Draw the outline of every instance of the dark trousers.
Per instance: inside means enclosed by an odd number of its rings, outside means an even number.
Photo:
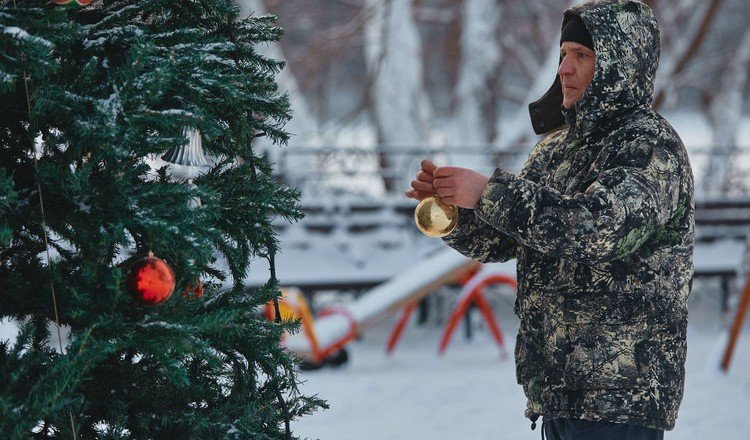
[[[576,419],[561,418],[557,419],[544,420],[542,427],[544,437],[548,440],[663,440],[664,431],[656,429],[620,423],[602,422],[598,422]]]

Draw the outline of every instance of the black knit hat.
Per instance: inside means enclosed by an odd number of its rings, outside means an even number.
[[[560,45],[565,41],[578,43],[594,51],[594,47],[591,35],[588,31],[583,21],[579,16],[573,15],[565,24],[562,29]]]

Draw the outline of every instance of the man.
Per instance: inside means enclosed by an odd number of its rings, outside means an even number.
[[[526,415],[534,422],[543,415],[543,433],[550,439],[663,439],[663,431],[673,429],[683,392],[686,349],[687,297],[691,288],[694,229],[693,176],[684,146],[672,127],[651,108],[654,80],[659,53],[659,30],[652,12],[645,4],[632,0],[601,0],[583,3],[564,12],[560,62],[554,86],[538,101],[529,106],[535,132],[548,135],[535,146],[518,176],[498,168],[490,178],[465,168],[439,167],[426,160],[406,196],[421,199],[436,192],[445,202],[459,207],[459,225],[444,241],[466,255],[486,263],[517,258],[518,290],[515,311],[521,320],[515,350],[517,378],[529,400]]]

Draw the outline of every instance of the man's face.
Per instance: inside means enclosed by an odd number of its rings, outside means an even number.
[[[567,109],[571,108],[583,95],[593,78],[595,67],[595,52],[579,43],[564,41],[561,46],[561,62],[558,69],[558,74],[561,80],[563,92],[563,106]]]

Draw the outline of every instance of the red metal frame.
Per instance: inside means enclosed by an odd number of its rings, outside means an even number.
[[[410,317],[413,313],[416,308],[417,308],[418,302],[412,302],[404,308],[403,312],[399,320],[392,331],[387,344],[386,351],[389,356],[394,351],[397,344]]]
[[[465,287],[456,306],[452,312],[444,330],[439,349],[440,354],[444,353],[454,331],[461,319],[468,311],[472,303],[476,304],[479,309],[502,353],[506,354],[502,332],[498,323],[484,294],[484,287],[493,284],[507,284],[517,290],[517,283],[514,277],[501,274],[493,274],[483,275],[478,268],[463,276],[459,281]],[[404,308],[400,318],[395,325],[389,337],[386,348],[387,354],[391,355],[395,349],[411,316],[419,303],[415,301],[409,304]]]
[[[453,333],[463,317],[468,311],[472,303],[475,303],[488,325],[493,336],[501,350],[501,354],[506,354],[502,333],[489,304],[484,295],[484,287],[493,284],[506,284],[516,289],[518,284],[513,277],[501,274],[490,274],[481,278],[477,283],[472,279],[473,286],[462,294],[448,321],[444,330],[439,349],[439,353],[443,354],[447,348]],[[476,276],[482,276],[481,273]]]
[[[355,320],[351,314],[347,309],[339,307],[330,307],[320,312],[319,318],[332,315],[342,315],[348,320],[350,328],[346,336],[327,347],[319,348],[317,346],[313,346],[312,355],[315,362],[319,363],[338,352],[340,350],[347,344],[356,338],[358,334],[358,326]]]
[[[732,326],[730,329],[729,340],[724,353],[721,364],[721,368],[724,372],[728,371],[735,347],[748,309],[750,305],[750,277],[749,275],[744,287]]]

